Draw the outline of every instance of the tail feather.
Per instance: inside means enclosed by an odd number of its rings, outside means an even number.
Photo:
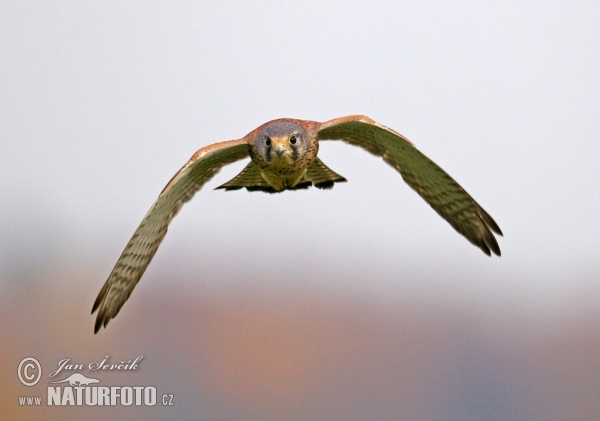
[[[287,189],[292,190],[305,189],[313,185],[318,188],[323,189],[331,189],[336,182],[343,182],[347,181],[344,177],[336,173],[326,166],[319,158],[315,158],[308,166],[305,174],[295,186]],[[245,188],[249,191],[262,191],[272,193],[278,192],[265,180],[260,169],[252,160],[242,171],[231,180],[216,188],[216,189],[235,190]]]
[[[317,157],[308,165],[304,180],[312,183],[316,187],[322,189],[331,189],[335,182],[346,182],[347,180],[342,176],[336,173],[328,167]]]

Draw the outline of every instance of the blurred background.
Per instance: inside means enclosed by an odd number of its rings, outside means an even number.
[[[600,5],[596,2],[530,2],[420,1],[322,2],[308,0],[236,2],[2,2],[0,16],[0,403],[3,419],[84,419],[333,420],[597,420],[600,413],[600,187]],[[319,155],[326,164],[349,180],[330,191],[309,190],[277,194],[212,191],[244,168],[245,161],[225,168],[181,211],[135,292],[109,327],[94,335],[91,305],[131,235],[168,180],[198,148],[219,141],[239,138],[270,119],[288,117],[323,121],[359,112],[402,133],[455,178],[495,218],[506,236],[499,239],[503,257],[489,258],[459,235],[413,192],[393,169],[361,150],[336,142],[323,142]],[[110,356],[111,361],[129,360],[143,355],[138,371],[99,373],[102,385],[154,385],[159,393],[174,394],[174,407],[22,407],[17,397],[46,394],[50,374],[65,357],[84,365]],[[43,377],[35,387],[24,387],[17,378],[18,363],[29,355],[41,361]]]

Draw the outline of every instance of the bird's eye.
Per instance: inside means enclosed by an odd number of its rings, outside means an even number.
[[[266,145],[269,146],[271,145],[271,140],[268,136],[266,139]]]
[[[295,135],[292,135],[290,138],[290,143],[292,144],[296,144],[297,139]]]

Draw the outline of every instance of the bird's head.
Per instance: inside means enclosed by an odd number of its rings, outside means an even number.
[[[262,166],[282,166],[293,165],[304,160],[309,151],[310,141],[308,132],[300,125],[296,123],[287,121],[277,121],[265,126],[259,133],[252,148],[252,153],[255,159],[261,162]]]

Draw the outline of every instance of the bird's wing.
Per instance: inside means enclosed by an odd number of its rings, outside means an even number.
[[[360,147],[375,155],[382,157],[384,161],[399,171],[405,182],[415,190],[425,201],[457,231],[488,255],[491,255],[490,250],[497,255],[501,255],[499,247],[493,232],[502,235],[500,228],[492,218],[460,185],[435,163],[417,149],[410,141],[400,134],[364,116],[357,115],[338,118],[321,124],[317,129],[317,140],[341,139],[346,142]]]
[[[105,327],[111,319],[115,317],[132,292],[157,250],[166,233],[169,224],[179,211],[185,202],[189,201],[194,195],[207,182],[225,165],[250,156],[246,138],[237,140],[222,142],[198,150],[191,158],[174,176],[163,190],[144,218],[127,245],[95,301],[92,310],[92,314],[98,310],[95,326],[95,333],[99,330],[101,326]]]

